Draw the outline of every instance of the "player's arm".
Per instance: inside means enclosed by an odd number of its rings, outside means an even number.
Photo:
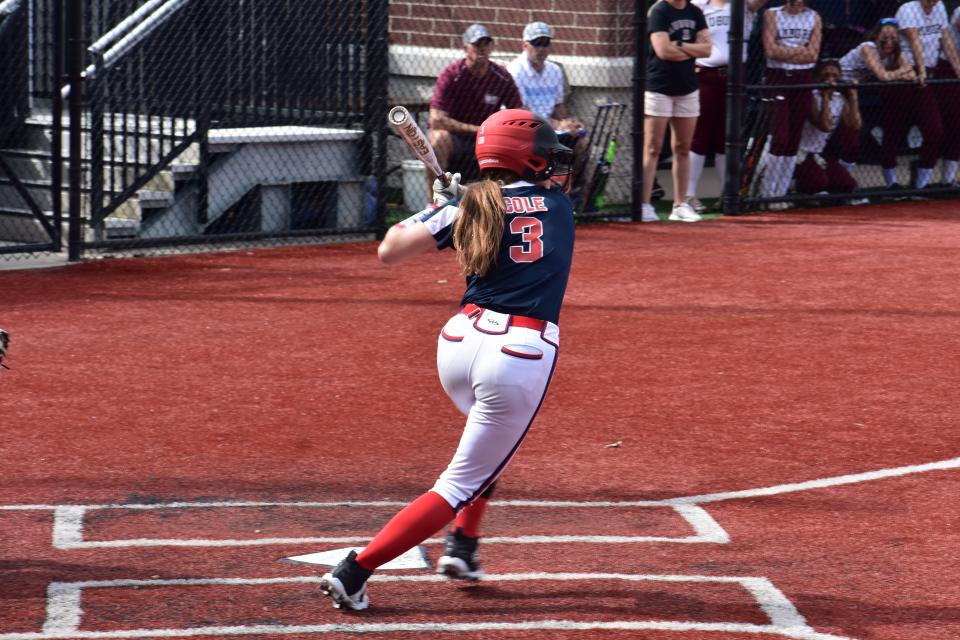
[[[439,108],[431,107],[429,113],[429,124],[430,128],[438,130],[445,130],[455,134],[467,134],[474,135],[479,130],[478,126],[462,122],[453,118],[445,111]]]
[[[684,44],[682,47],[685,53],[694,58],[703,58],[711,56],[712,46],[712,38],[710,34],[709,29],[705,28],[700,30],[697,34],[697,38],[695,42],[690,44]]]
[[[861,49],[861,57],[872,74],[878,79],[882,81],[893,81],[904,77],[905,73],[904,69],[910,69],[901,55],[901,68],[893,70],[887,70],[882,64],[876,49],[873,47],[866,46]]]
[[[776,38],[776,20],[774,12],[769,11],[764,14],[763,22],[762,41],[765,56],[769,59],[785,62],[799,62],[798,57],[804,49],[799,48],[785,47],[778,44]]]
[[[907,27],[900,30],[905,36],[913,54],[915,62],[915,67],[918,81],[922,84],[926,82],[926,70],[925,61],[923,55],[923,48],[919,36],[918,29],[914,27]]]
[[[816,63],[819,58],[822,41],[822,21],[818,13],[815,19],[815,23],[810,40],[805,47],[801,48],[803,54],[794,62],[805,63]]]
[[[431,232],[426,225],[420,222],[410,222],[406,221],[391,227],[378,247],[377,254],[380,261],[387,265],[399,264],[411,258],[426,252],[431,249],[436,249],[436,242]]]
[[[688,60],[692,57],[686,53],[683,49],[672,42],[665,31],[650,33],[650,39],[656,56],[662,60],[678,62]]]
[[[951,64],[957,76],[960,77],[960,55],[958,52],[949,27],[948,27],[943,30],[941,37],[942,48],[948,60]]]
[[[859,102],[858,91],[856,87],[856,81],[852,86],[847,89],[844,94],[844,108],[841,115],[841,119],[844,125],[858,132],[862,127],[862,116],[860,111]]]
[[[811,111],[808,117],[809,121],[818,129],[823,132],[830,132],[832,128],[832,116],[831,112],[833,89],[828,87],[821,92],[819,105],[815,99],[811,103]]]

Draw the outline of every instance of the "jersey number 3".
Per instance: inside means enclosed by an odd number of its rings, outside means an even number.
[[[523,245],[511,246],[509,250],[510,259],[518,263],[527,263],[534,262],[543,257],[543,242],[541,238],[543,232],[542,223],[538,218],[522,216],[511,219],[510,226],[511,234],[520,234]]]

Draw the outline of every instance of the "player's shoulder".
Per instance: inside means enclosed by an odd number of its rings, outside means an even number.
[[[513,79],[511,74],[504,65],[491,61],[489,64],[489,72],[493,74],[503,80],[508,80],[512,82]]]

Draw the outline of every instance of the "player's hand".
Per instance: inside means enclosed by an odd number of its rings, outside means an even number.
[[[439,177],[433,183],[433,205],[436,207],[441,207],[462,196],[467,188],[460,185],[461,173],[456,173],[452,174],[448,172],[445,175],[449,182],[445,188]]]

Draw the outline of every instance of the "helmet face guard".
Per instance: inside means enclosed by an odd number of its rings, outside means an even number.
[[[573,156],[572,150],[561,144],[552,126],[544,119],[528,111],[520,109],[500,110],[486,119],[478,131],[475,148],[478,163],[481,171],[488,169],[506,169],[531,182],[541,182],[548,179],[568,177],[572,172]]]

